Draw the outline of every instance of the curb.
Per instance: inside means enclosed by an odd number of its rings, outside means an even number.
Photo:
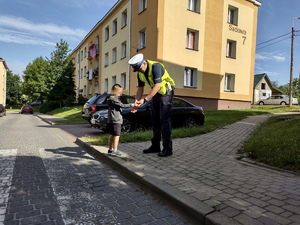
[[[149,194],[171,208],[183,217],[193,224],[201,224],[218,225],[223,221],[228,218],[218,213],[219,217],[215,219],[215,209],[194,198],[189,195],[182,192],[172,186],[168,184],[163,181],[151,176],[144,174],[143,170],[133,166],[127,158],[111,157],[106,155],[107,148],[99,146],[94,146],[89,142],[81,138],[77,138],[75,143],[84,149],[89,154],[97,159],[102,161],[115,170],[127,179],[132,182],[148,194]]]
[[[54,123],[52,122],[47,119],[44,118],[38,115],[35,115],[43,121],[47,123],[52,126],[56,123]]]

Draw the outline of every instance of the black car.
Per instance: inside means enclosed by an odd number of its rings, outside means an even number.
[[[82,117],[83,119],[88,121],[89,123],[91,120],[92,114],[98,111],[109,108],[108,107],[107,102],[108,97],[112,95],[111,94],[103,93],[105,94],[97,95],[96,95],[90,98],[85,104],[82,111]],[[123,104],[134,103],[135,99],[134,97],[127,95],[122,95],[121,97],[120,95],[120,100]]]
[[[198,107],[187,101],[176,97],[174,97],[172,107],[172,127],[191,127],[199,125],[203,125],[205,117],[202,107]],[[123,119],[122,132],[126,133],[135,130],[136,128],[140,128],[144,129],[152,126],[151,121],[151,117],[150,113],[151,109],[151,100],[139,107],[136,113],[131,113],[131,108],[123,108],[122,113]],[[91,120],[92,127],[104,130],[106,130],[107,122],[108,110],[103,110],[97,112],[93,114],[93,118]]]
[[[0,117],[5,116],[6,116],[6,110],[4,105],[0,104]]]

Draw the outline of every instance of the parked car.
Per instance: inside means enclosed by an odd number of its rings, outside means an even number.
[[[41,105],[41,101],[36,101],[34,102],[33,102],[29,105],[33,106],[37,106]]]
[[[5,116],[6,116],[6,109],[4,105],[0,104],[0,117]]]
[[[267,98],[268,99],[263,99],[259,100],[258,104],[261,105],[288,105],[289,103],[289,96],[283,95],[274,95]],[[298,99],[296,98],[292,98],[292,104],[296,104],[297,106],[298,102]]]
[[[203,125],[205,117],[202,107],[198,107],[187,101],[176,97],[174,97],[172,107],[172,127],[192,127],[198,125]],[[150,113],[151,109],[151,100],[139,107],[136,113],[131,113],[131,108],[123,108],[122,111],[123,120],[122,131],[124,133],[133,131],[137,128],[141,128],[143,129],[148,128],[152,126],[151,121],[151,117]],[[103,110],[97,112],[93,114],[91,121],[92,127],[104,130],[108,129],[107,128],[107,124],[108,110]]]
[[[111,94],[103,93],[105,94],[97,95],[96,95],[90,98],[85,104],[82,111],[82,117],[85,121],[86,120],[91,123],[90,121],[91,121],[92,114],[98,111],[109,108],[108,107],[107,102],[108,97],[112,95]],[[134,103],[135,99],[134,97],[127,95],[122,95],[121,97],[120,95],[120,100],[123,104]]]
[[[33,114],[33,108],[30,106],[22,106],[21,110],[21,114],[25,113],[29,113]]]

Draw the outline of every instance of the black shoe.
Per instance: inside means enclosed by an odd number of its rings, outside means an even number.
[[[172,150],[164,150],[158,154],[158,157],[165,157],[169,156],[173,154]]]
[[[148,153],[154,153],[161,152],[160,148],[152,148],[152,145],[150,148],[143,150],[143,154],[144,152],[145,154]]]

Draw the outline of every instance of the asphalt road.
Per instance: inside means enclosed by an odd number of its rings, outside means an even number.
[[[22,115],[16,112],[8,112],[6,117],[0,117],[0,225],[22,224],[40,224],[44,225],[59,224],[156,224],[187,224],[180,216],[145,194],[136,186],[126,180],[116,172],[104,164],[94,159],[74,143],[74,137],[82,134],[76,132],[79,128],[82,133],[98,135],[99,131],[91,129],[88,125],[82,124],[78,127],[71,125],[50,126],[34,115]]]

